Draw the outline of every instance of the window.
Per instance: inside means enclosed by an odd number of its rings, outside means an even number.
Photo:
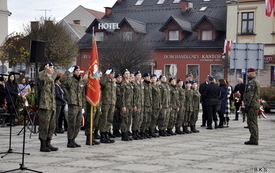
[[[271,85],[274,86],[275,84],[275,66],[271,66]]]
[[[130,31],[126,31],[128,32],[123,32],[123,40],[126,41],[131,41],[132,39],[132,35],[134,34]]]
[[[104,32],[95,32],[95,35],[96,41],[104,41]]]
[[[198,81],[199,79],[198,75],[199,77],[199,65],[187,65],[187,73],[185,74],[189,74],[189,73],[193,75],[193,80]]]
[[[220,80],[218,79],[224,79],[224,73],[223,72],[224,70],[223,67],[224,69],[223,65],[211,65],[211,75],[214,76],[217,82]]]
[[[171,41],[175,40],[179,40],[179,31],[177,30],[173,30],[175,31],[169,31],[169,39],[167,39]]]
[[[177,69],[177,68],[176,64],[166,64],[164,70],[164,74],[166,77],[168,81],[171,77],[176,77]]]
[[[174,0],[173,3],[180,3],[181,0]]]
[[[250,34],[253,33],[254,21],[254,12],[243,12],[242,15],[242,32],[243,34],[250,33]]]
[[[202,30],[202,35],[201,40],[212,40],[212,30]]]
[[[165,1],[166,0],[158,0],[157,4],[163,4]]]
[[[141,5],[142,4],[144,0],[138,0],[135,5]]]
[[[208,7],[202,7],[198,10],[201,12],[205,11],[207,8]]]

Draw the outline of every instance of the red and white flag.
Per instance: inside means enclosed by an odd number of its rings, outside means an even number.
[[[266,12],[266,16],[270,17],[272,15],[272,13],[275,17],[274,8],[275,3],[274,5],[275,0],[265,0]]]
[[[100,96],[101,94],[99,76],[99,68],[98,53],[96,41],[94,37],[93,36],[92,40],[91,59],[90,67],[89,68],[87,84],[86,93],[86,97],[89,102],[94,106],[97,106],[100,100]]]
[[[232,41],[230,40],[231,41],[225,40],[224,45],[223,55],[228,55],[228,54],[231,50],[231,45]]]

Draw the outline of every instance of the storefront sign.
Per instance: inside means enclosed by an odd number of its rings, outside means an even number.
[[[271,64],[275,63],[275,55],[264,55],[264,62],[270,64]]]
[[[164,59],[200,59],[200,61],[206,61],[210,62],[215,61],[222,61],[222,55],[220,54],[200,54],[202,55],[195,54],[191,55],[193,54],[189,55],[164,55]]]
[[[98,25],[98,29],[112,29],[112,30],[116,29],[120,29],[118,25],[118,23],[99,23]]]

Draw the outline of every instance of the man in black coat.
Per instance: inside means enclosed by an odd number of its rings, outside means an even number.
[[[239,92],[241,96],[239,97],[241,98],[234,98],[233,96],[233,98],[235,102],[235,119],[233,120],[238,121],[239,116],[237,115],[239,115],[240,105],[242,104],[244,92],[245,90],[245,84],[243,84],[243,80],[242,78],[238,78],[237,83],[238,83],[235,87],[233,91],[233,94]]]
[[[1,75],[0,78],[0,108],[2,108],[5,103],[6,92],[5,89],[4,83],[4,79]]]
[[[206,85],[210,84],[209,83],[208,77],[209,75],[206,76],[206,81],[201,84],[200,83],[199,90],[199,91],[201,95],[201,99],[200,99],[202,106],[203,111],[202,118],[202,123],[201,127],[205,127],[206,126],[207,116],[207,108],[205,104],[206,104],[206,98],[203,93],[204,93],[206,89]]]
[[[203,92],[204,97],[206,101],[205,105],[207,108],[207,128],[205,129],[213,129],[212,125],[213,119],[215,123],[215,128],[217,128],[217,122],[216,107],[218,103],[218,99],[220,95],[220,91],[219,86],[214,83],[215,80],[213,76],[208,76],[209,84],[205,86],[205,92]]]

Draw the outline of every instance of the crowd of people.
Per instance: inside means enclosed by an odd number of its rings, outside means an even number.
[[[217,82],[213,76],[207,74],[205,82],[198,86],[198,82],[193,79],[192,74],[186,74],[186,80],[171,78],[167,79],[165,75],[156,76],[158,75],[136,71],[132,73],[126,68],[122,73],[116,73],[113,68],[109,68],[100,76],[101,96],[100,104],[96,108],[96,110],[92,115],[90,111],[91,106],[85,96],[87,75],[80,76],[80,67],[75,65],[68,69],[63,75],[59,73],[53,80],[54,68],[53,63],[47,61],[40,70],[36,83],[39,124],[39,129],[40,151],[45,152],[56,151],[59,149],[51,145],[51,141],[54,133],[63,133],[67,129],[67,136],[68,140],[67,147],[71,148],[82,147],[74,141],[77,137],[81,127],[81,121],[83,114],[85,118],[85,135],[87,136],[86,145],[97,145],[101,143],[115,143],[114,137],[121,137],[121,141],[141,140],[151,138],[164,137],[179,134],[190,134],[199,132],[196,127],[201,103],[203,113],[201,127],[205,127],[210,130],[218,128],[229,127],[231,101],[235,104],[235,121],[239,119],[240,106],[244,98],[245,92],[248,92],[250,88],[245,88],[241,78],[238,79],[238,83],[234,89],[228,83],[226,79],[221,79]],[[1,77],[1,88],[1,92],[6,93],[5,97],[9,113],[17,109],[14,106],[18,96],[27,95],[33,87],[26,83],[26,79],[22,79],[22,84],[17,85],[14,79],[14,74],[9,74],[7,82],[4,83]],[[245,144],[258,144],[258,133],[256,126],[255,117],[252,121],[248,119],[248,125],[251,130],[251,139]],[[251,106],[247,105],[245,112],[254,111],[255,104]],[[93,129],[90,128],[90,121],[93,121]],[[239,93],[238,97],[234,97],[232,93]],[[93,139],[89,139],[92,132]],[[4,103],[2,98],[0,103]]]

